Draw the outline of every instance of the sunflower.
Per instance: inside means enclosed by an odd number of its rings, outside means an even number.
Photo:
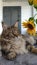
[[[28,0],[29,4],[32,5],[33,5],[33,0]]]
[[[34,20],[30,21],[32,20],[24,22],[23,21],[22,25],[24,28],[28,28],[33,29],[35,27],[33,21]]]
[[[24,28],[27,28],[27,33],[29,33],[31,35],[35,35],[36,31],[35,26],[33,22],[34,21],[29,20],[31,21],[24,22],[22,23]]]
[[[33,6],[31,5],[33,5],[35,9],[36,8],[37,10],[37,0],[28,0],[29,5]]]
[[[34,9],[35,7],[37,10],[37,0],[33,0]]]
[[[34,30],[35,26],[33,22],[33,20],[32,22],[31,20],[27,22],[27,27],[32,30],[33,28]]]

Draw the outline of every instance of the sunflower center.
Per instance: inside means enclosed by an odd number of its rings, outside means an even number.
[[[33,29],[33,26],[30,24],[28,24],[28,28]]]

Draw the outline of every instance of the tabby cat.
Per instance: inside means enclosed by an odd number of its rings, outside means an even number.
[[[29,44],[31,45],[34,44],[35,41],[31,36],[27,37],[19,33],[18,27],[18,23],[17,21],[14,25],[10,26],[7,26],[4,22],[2,23],[3,31],[1,37],[2,38],[1,41],[1,48],[2,54],[6,59],[10,59],[10,60],[16,57],[17,54],[21,54],[28,53],[28,50],[26,48],[26,44],[30,43]]]
[[[28,52],[25,47],[26,43],[23,37],[24,36],[20,34],[18,28],[18,23],[17,21],[14,25],[10,26],[6,26],[6,24],[4,23],[2,23],[3,29],[2,35],[1,36],[2,40],[1,41],[1,45],[2,49],[1,47],[2,53],[2,55],[8,59],[10,59],[15,58],[17,54],[23,54]]]

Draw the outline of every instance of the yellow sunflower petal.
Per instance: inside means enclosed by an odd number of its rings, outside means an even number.
[[[27,22],[23,22],[22,25],[24,28],[27,28]]]
[[[33,0],[33,4],[36,5],[37,5],[37,0]]]
[[[27,33],[31,34],[29,35],[34,35],[35,36],[36,31],[35,27],[33,30],[27,29]]]

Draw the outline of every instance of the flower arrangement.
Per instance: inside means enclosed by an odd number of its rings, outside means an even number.
[[[34,8],[36,8],[37,10],[37,0],[28,0],[30,6],[31,5],[32,6],[33,4]]]
[[[31,35],[35,35],[36,31],[36,29],[37,19],[35,19],[35,17],[37,14],[35,14],[34,17],[30,17],[25,23],[25,20],[22,24],[23,27],[26,28],[27,28],[27,33],[29,33]],[[36,10],[37,8],[37,0],[28,0],[30,6],[31,5],[32,6],[33,5]]]

